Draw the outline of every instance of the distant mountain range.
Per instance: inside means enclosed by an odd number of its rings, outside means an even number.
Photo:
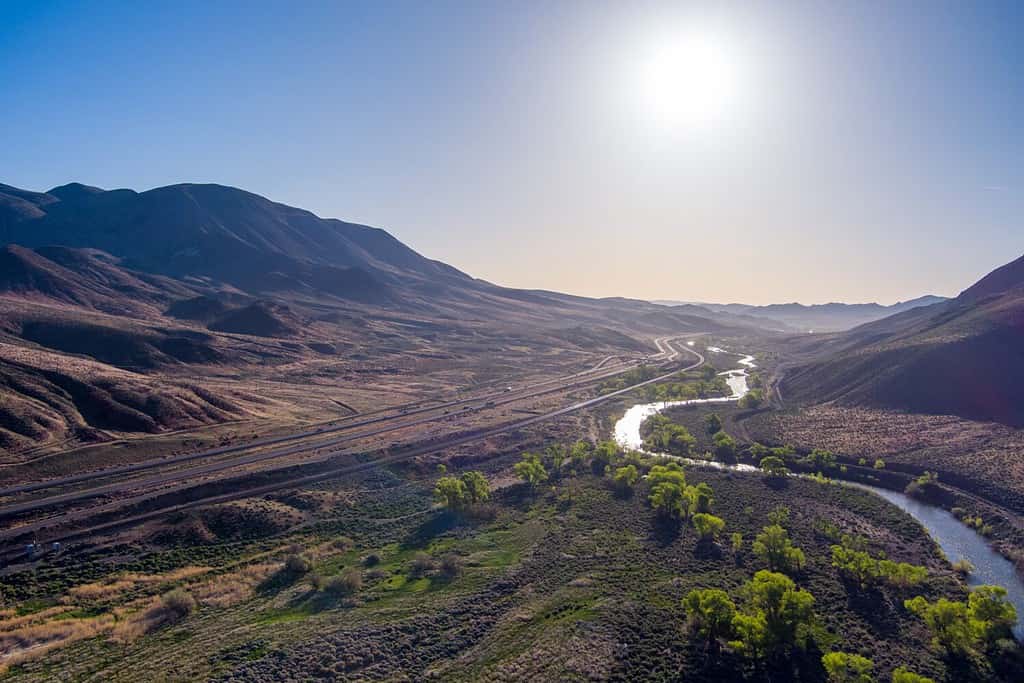
[[[812,305],[792,303],[757,306],[744,304],[723,304],[692,302],[688,303],[660,300],[651,302],[669,306],[689,305],[717,313],[728,313],[760,321],[762,325],[780,330],[808,332],[831,332],[844,330],[908,310],[945,301],[945,297],[926,295],[914,299],[889,305],[882,305],[875,303],[850,304],[844,303],[832,303]]]
[[[862,405],[915,412],[952,415],[1024,426],[1024,256],[985,276],[954,299],[911,309],[833,336],[804,341],[805,359],[784,372],[780,387],[784,397],[811,402],[833,401],[842,404]]]

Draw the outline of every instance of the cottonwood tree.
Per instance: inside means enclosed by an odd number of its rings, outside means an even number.
[[[753,552],[758,558],[767,563],[770,570],[790,573],[801,570],[805,563],[805,555],[801,549],[793,545],[785,528],[777,524],[773,524],[763,528],[762,532],[756,537],[752,547]]]
[[[534,493],[540,485],[542,483],[548,479],[548,473],[537,454],[528,452],[523,454],[523,459],[513,467],[515,472],[530,488]]]
[[[871,674],[874,667],[873,661],[858,654],[839,652],[826,653],[822,658],[822,664],[828,674],[830,683],[873,683],[874,679]]]
[[[732,626],[736,613],[736,606],[725,591],[718,589],[699,589],[690,591],[682,601],[695,631],[701,635],[710,647],[718,649],[718,639],[729,637],[732,633]]]

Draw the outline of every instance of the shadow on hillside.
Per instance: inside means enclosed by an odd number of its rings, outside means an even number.
[[[679,519],[659,515],[654,518],[652,532],[652,539],[661,547],[666,547],[673,544],[681,536],[682,525]]]

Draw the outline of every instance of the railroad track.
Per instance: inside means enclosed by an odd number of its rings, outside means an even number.
[[[324,481],[481,440],[560,417],[592,407],[645,386],[666,380],[678,373],[697,368],[705,362],[704,356],[693,349],[683,346],[676,349],[675,357],[680,357],[684,351],[698,358],[695,362],[683,368],[676,368],[668,372],[601,396],[574,403],[542,414],[513,421],[467,434],[450,436],[418,446],[412,445],[399,453],[363,462],[340,465],[317,473],[292,477],[269,484],[241,489],[227,493],[204,496],[198,499],[157,509],[78,529],[69,529],[62,531],[59,527],[112,510],[91,508],[69,512],[0,531],[0,542],[9,543],[15,539],[32,538],[47,542],[72,540],[144,522],[170,514],[212,504],[245,498]],[[8,547],[3,552],[4,559],[8,559],[25,554]],[[129,499],[112,505],[123,507],[141,500]],[[296,467],[290,464],[280,469]]]

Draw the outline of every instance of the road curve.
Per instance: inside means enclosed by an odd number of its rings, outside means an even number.
[[[485,439],[503,433],[516,430],[592,407],[645,386],[666,380],[675,375],[698,367],[705,362],[704,355],[688,347],[683,346],[676,348],[674,357],[678,357],[680,349],[695,356],[698,360],[683,368],[678,368],[653,378],[607,394],[575,403],[543,414],[517,420],[462,436],[455,436],[371,461],[340,466],[320,473],[293,478],[267,485],[199,499],[98,525],[85,529],[47,536],[46,541],[66,540],[122,526],[128,526],[182,510],[271,492],[317,482]],[[57,515],[38,521],[0,531],[0,542],[39,533],[48,528],[95,514],[95,510],[86,509]],[[663,343],[672,351],[670,342]],[[124,490],[122,482],[117,490]],[[284,467],[295,467],[293,463]]]

